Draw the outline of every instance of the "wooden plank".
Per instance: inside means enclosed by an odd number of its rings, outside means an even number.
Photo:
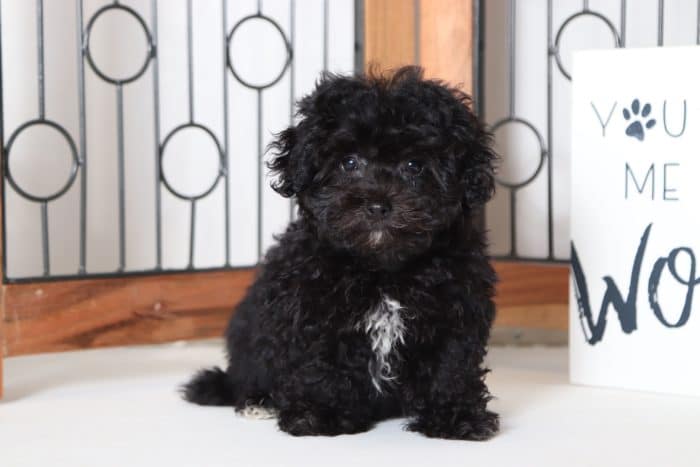
[[[425,68],[426,76],[443,80],[453,85],[459,86],[466,92],[471,92],[472,86],[473,29],[472,24],[472,0],[420,0],[419,4],[420,12],[420,41],[419,45],[421,65]]]
[[[531,263],[519,263],[495,261],[494,266],[500,279],[497,289],[496,300],[497,310],[496,325],[501,326],[563,330],[568,329],[568,302],[569,270],[568,266]]]
[[[415,23],[414,2],[410,0],[365,0],[364,7],[365,20],[364,55],[366,68],[373,66],[381,70],[393,69],[405,65],[415,63]]]
[[[154,343],[217,336],[221,336],[234,307],[254,278],[254,270],[198,272],[182,274],[65,281],[3,285],[2,296],[3,323],[5,331],[2,353],[6,356],[108,346]]]

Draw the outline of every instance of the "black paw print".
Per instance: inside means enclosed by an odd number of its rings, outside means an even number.
[[[623,108],[623,115],[626,121],[632,120],[630,124],[627,127],[625,132],[628,136],[633,137],[643,142],[645,135],[645,128],[648,130],[652,128],[656,125],[656,120],[652,118],[648,118],[651,112],[651,105],[646,102],[641,110],[641,118],[640,115],[640,102],[638,99],[634,99],[631,105],[631,111],[627,108]],[[646,123],[642,123],[646,120]]]

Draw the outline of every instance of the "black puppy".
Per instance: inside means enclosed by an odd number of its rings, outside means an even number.
[[[483,360],[494,312],[492,298],[495,275],[484,252],[484,234],[474,226],[474,215],[493,193],[493,156],[491,139],[468,108],[469,96],[437,81],[423,80],[421,68],[405,67],[392,74],[349,77],[325,74],[313,93],[299,102],[299,123],[282,132],[272,146],[276,153],[269,167],[278,178],[273,187],[285,197],[297,196],[299,215],[266,256],[257,279],[234,314],[227,331],[228,369],[203,369],[184,388],[185,399],[202,405],[229,405],[249,415],[274,414],[281,429],[293,435],[334,435],[365,431],[379,420],[400,416],[410,417],[407,428],[432,437],[477,440],[488,439],[498,431],[498,416],[486,409],[490,396],[484,381]]]

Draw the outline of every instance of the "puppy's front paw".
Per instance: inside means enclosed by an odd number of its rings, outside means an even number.
[[[280,429],[294,436],[336,436],[342,434],[351,434],[366,431],[371,427],[371,423],[363,420],[353,419],[335,414],[322,414],[309,411],[282,411],[279,416],[278,425]]]
[[[499,418],[497,414],[486,410],[475,413],[457,413],[443,412],[432,414],[429,416],[423,415],[416,418],[409,422],[406,429],[421,433],[428,437],[450,439],[482,441],[487,440],[495,436],[499,429]]]

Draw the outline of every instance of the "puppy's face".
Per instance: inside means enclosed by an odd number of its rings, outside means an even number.
[[[326,76],[311,95],[300,101],[300,124],[284,131],[273,145],[278,154],[269,166],[279,175],[275,188],[285,196],[297,195],[301,214],[313,225],[318,235],[334,247],[362,257],[381,267],[394,268],[430,249],[435,237],[489,198],[493,189],[492,163],[493,155],[489,148],[490,140],[466,105],[466,96],[435,82],[423,80],[418,68],[403,68],[392,76],[355,78]]]

